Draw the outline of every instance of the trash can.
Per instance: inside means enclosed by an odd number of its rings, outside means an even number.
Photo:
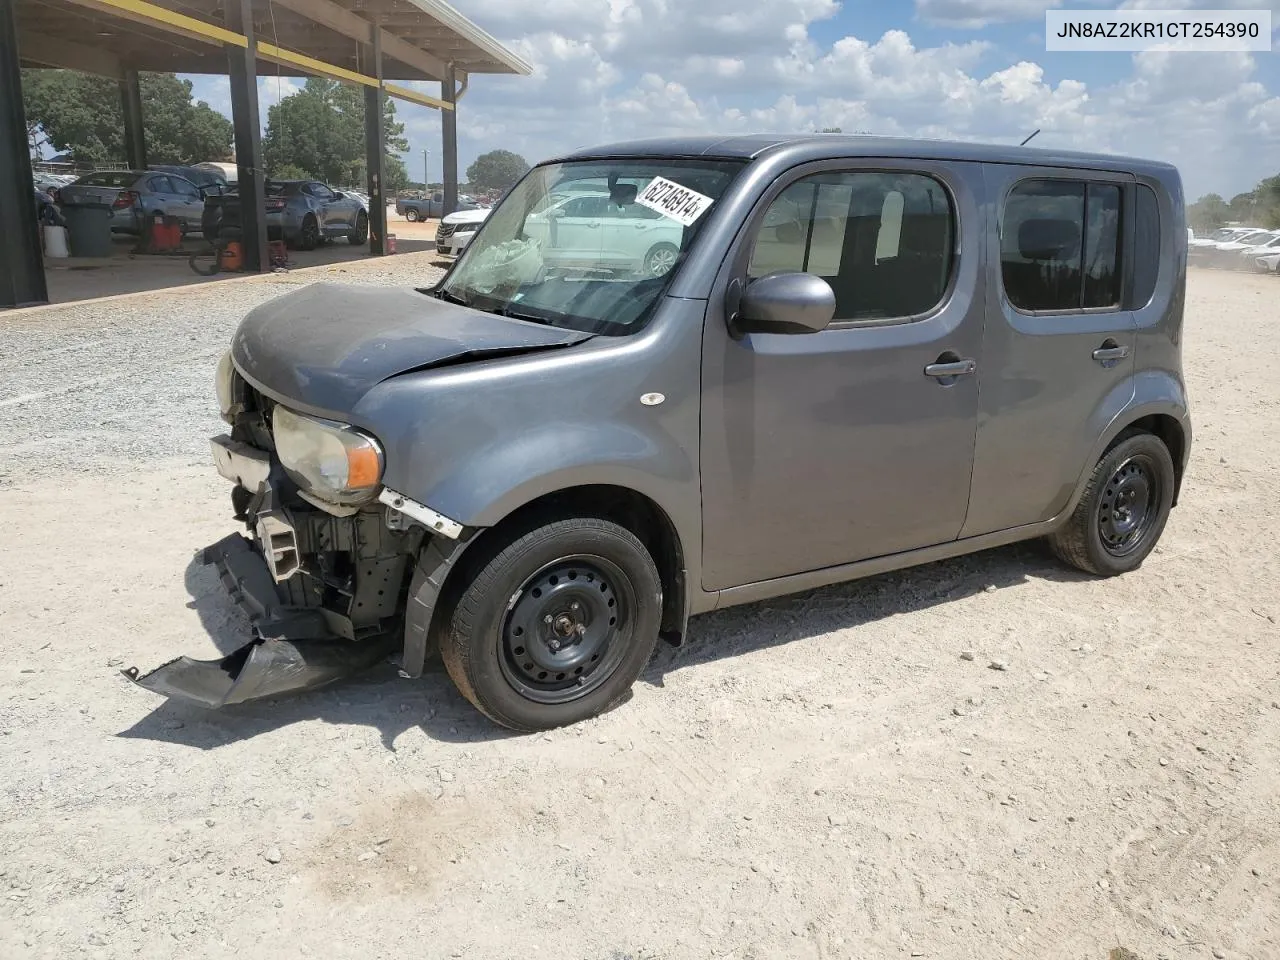
[[[111,234],[110,221],[112,213],[111,206],[99,203],[70,203],[63,201],[62,212],[69,234],[70,255],[74,257],[109,257],[111,252]]]

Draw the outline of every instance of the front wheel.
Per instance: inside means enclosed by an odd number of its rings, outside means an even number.
[[[625,528],[598,518],[574,518],[553,522],[516,535],[474,572],[453,608],[449,633],[441,642],[442,660],[459,691],[491,720],[513,730],[528,732],[571,724],[606,711],[621,702],[653,653],[661,621],[662,587],[656,566],[642,543]]]
[[[1176,486],[1176,472],[1169,450],[1159,437],[1143,432],[1126,434],[1098,461],[1080,501],[1068,522],[1048,538],[1050,547],[1059,559],[1083,571],[1101,576],[1112,576],[1131,571],[1140,566],[1156,545],[1168,519]]]
[[[362,245],[368,242],[369,236],[369,221],[367,215],[361,212],[357,217],[354,228],[347,236],[348,242],[352,245]]]
[[[659,243],[650,249],[644,259],[643,268],[645,275],[652,277],[664,276],[673,268],[678,257],[679,251],[677,247],[670,243]]]

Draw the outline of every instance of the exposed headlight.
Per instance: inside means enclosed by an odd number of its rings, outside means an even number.
[[[233,407],[236,401],[234,380],[235,372],[230,351],[228,351],[220,359],[217,365],[215,377],[215,388],[221,417],[230,423],[233,418]]]
[[[382,475],[383,455],[377,441],[346,424],[297,414],[281,406],[275,406],[273,414],[273,432],[277,455],[284,468],[304,489],[325,499],[341,503],[355,503],[369,499],[376,493]]]

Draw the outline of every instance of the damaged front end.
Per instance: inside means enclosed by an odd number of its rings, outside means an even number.
[[[246,525],[246,535],[234,534],[203,550],[202,561],[215,567],[221,582],[251,621],[252,637],[243,647],[218,660],[202,661],[182,656],[144,675],[132,667],[123,674],[137,685],[162,695],[214,708],[316,688],[372,667],[392,656],[402,647],[406,588],[425,540],[433,536],[449,542],[462,532],[457,524],[385,488],[362,503],[333,504],[304,489],[281,463],[271,427],[273,402],[240,383],[247,396],[235,406],[233,434],[212,439],[213,460],[220,474],[235,483],[231,497],[236,517]]]

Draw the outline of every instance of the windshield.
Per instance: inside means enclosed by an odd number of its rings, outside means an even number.
[[[631,159],[550,164],[533,169],[487,218],[481,231],[434,294],[477,309],[597,334],[624,335],[636,332],[647,322],[671,275],[689,249],[715,201],[719,199],[743,165],[741,161],[656,159]]]

